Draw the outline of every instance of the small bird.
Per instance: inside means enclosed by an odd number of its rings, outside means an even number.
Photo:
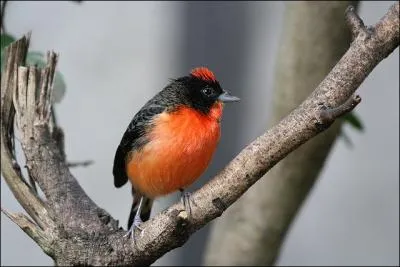
[[[190,194],[184,190],[198,179],[206,169],[211,160],[220,138],[220,122],[222,115],[224,102],[233,102],[241,100],[223,90],[212,72],[207,67],[199,67],[192,70],[188,76],[172,79],[168,85],[145,104],[133,118],[128,126],[116,151],[113,168],[114,184],[117,188],[121,187],[129,180],[132,185],[133,202],[128,222],[129,230],[127,234],[134,238],[134,231],[136,227],[141,231],[140,224],[149,219],[153,200],[179,190],[184,207],[190,212]]]

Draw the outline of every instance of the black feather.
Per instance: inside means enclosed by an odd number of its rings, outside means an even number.
[[[130,228],[134,220],[134,218],[139,207],[140,199],[142,196],[139,192],[135,192],[134,188],[132,187],[133,202],[132,204],[130,213],[128,221],[128,229]],[[143,222],[147,221],[150,217],[153,201],[152,199],[145,197],[144,197],[142,210],[141,211],[140,216]]]
[[[165,107],[157,103],[156,99],[153,98],[136,114],[128,126],[116,151],[113,168],[114,182],[115,187],[119,188],[125,184],[128,180],[125,167],[127,158],[131,151],[140,150],[148,141],[146,134],[152,126],[151,122],[154,116],[161,113],[165,110]]]
[[[115,155],[113,168],[114,182],[114,186],[118,188],[124,185],[128,180],[128,178],[125,169],[125,154],[123,148],[120,146],[118,146],[117,150]]]

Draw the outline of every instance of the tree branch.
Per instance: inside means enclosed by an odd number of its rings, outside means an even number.
[[[25,215],[21,213],[16,214],[12,214],[7,211],[2,207],[1,210],[6,216],[16,224],[29,236],[47,253],[51,251],[50,247],[53,240],[49,239],[51,236],[44,233],[44,231],[33,222]]]
[[[352,35],[353,39],[357,37],[360,33],[361,32],[367,33],[367,29],[364,24],[363,20],[355,13],[355,10],[353,6],[350,6],[346,9],[345,14],[346,21],[348,25],[352,32]]]
[[[349,98],[346,102],[339,106],[334,108],[327,108],[326,106],[322,105],[321,104],[321,109],[317,112],[316,117],[319,124],[324,125],[329,125],[337,118],[338,118],[351,111],[361,102],[361,100],[360,96],[356,95],[354,96]]]
[[[2,73],[1,90],[1,103],[2,101],[1,113],[1,171],[4,178],[16,198],[22,206],[34,220],[42,229],[51,228],[54,226],[49,212],[42,200],[34,193],[23,178],[18,164],[13,153],[13,117],[15,112],[12,103],[13,92],[17,86],[17,77],[16,66],[24,63],[27,49],[29,42],[29,36],[21,39],[10,46],[6,51],[6,64],[4,73]]]
[[[321,112],[320,103],[327,107],[338,107],[345,103],[376,65],[393,51],[399,44],[399,6],[397,2],[376,25],[368,39],[358,34],[347,52],[311,95],[302,104],[279,123],[249,145],[213,179],[199,190],[192,194],[192,199],[197,205],[193,205],[192,216],[188,217],[181,203],[175,204],[152,219],[142,225],[144,232],[141,236],[137,236],[137,245],[123,237],[125,231],[118,229],[117,224],[113,218],[100,208],[88,197],[70,172],[56,140],[49,125],[50,102],[52,83],[57,56],[53,53],[49,54],[48,64],[40,74],[32,68],[18,67],[18,90],[15,104],[19,113],[16,118],[23,135],[21,142],[27,161],[29,171],[46,196],[46,203],[55,214],[54,219],[57,225],[57,230],[45,232],[53,236],[51,255],[59,265],[124,265],[128,264],[148,265],[167,252],[184,244],[191,234],[222,213],[271,168],[289,153],[322,131],[321,125]],[[11,106],[10,95],[15,89],[7,82],[3,104]],[[339,115],[331,111],[329,116],[322,121],[327,127]],[[40,88],[40,98],[32,102],[33,93],[27,91]],[[9,172],[5,172],[6,180],[12,180]],[[16,76],[17,70],[6,70]],[[34,80],[39,81],[40,86],[34,84]],[[35,108],[27,107],[35,102]],[[11,137],[4,134],[8,142]],[[30,74],[38,77],[29,79]],[[33,118],[33,124],[28,120]]]
[[[257,182],[257,186],[249,189],[224,215],[217,223],[213,224],[211,233],[208,239],[204,261],[204,265],[225,265],[232,266],[237,265],[246,266],[273,265],[278,257],[287,232],[321,171],[340,130],[341,121],[337,121],[331,125],[327,120],[319,125],[323,131],[330,124],[329,129],[291,153],[277,164],[263,177]],[[343,18],[346,8],[350,5],[358,6],[358,1],[345,1],[317,2],[298,1],[285,3],[284,21],[275,69],[274,86],[272,100],[272,110],[269,120],[269,126],[277,124],[281,119],[303,102],[326,76],[347,50],[351,43],[351,32]],[[328,114],[335,110],[321,104],[321,115]]]
[[[94,163],[93,162],[92,160],[84,160],[86,161],[74,162],[69,162],[68,161],[67,166],[71,168],[74,167],[86,167]]]

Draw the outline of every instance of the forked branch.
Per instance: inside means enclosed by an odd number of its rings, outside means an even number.
[[[137,245],[123,237],[125,231],[119,228],[116,221],[89,198],[69,171],[59,139],[54,128],[49,126],[50,101],[55,65],[57,57],[54,53],[50,53],[48,66],[40,71],[30,67],[24,67],[24,59],[28,45],[27,38],[23,38],[7,49],[5,74],[1,89],[2,97],[1,149],[2,159],[2,173],[17,199],[36,223],[45,231],[39,232],[35,224],[25,217],[8,215],[21,227],[29,230],[30,235],[39,243],[38,233],[46,235],[44,240],[51,240],[51,245],[43,249],[60,265],[149,265],[167,252],[184,244],[191,234],[220,215],[272,167],[292,151],[331,125],[334,120],[354,108],[360,101],[360,97],[353,97],[356,90],[377,64],[395,50],[399,44],[399,3],[397,2],[375,26],[366,28],[359,17],[349,9],[345,16],[353,33],[354,39],[349,49],[328,75],[302,104],[276,125],[246,147],[215,177],[200,189],[192,194],[192,199],[196,204],[192,210],[192,216],[188,217],[181,203],[175,204],[142,225],[145,230],[143,236],[137,236]],[[16,120],[22,135],[21,142],[26,158],[29,172],[46,196],[46,202],[41,201],[15,169],[13,162],[15,158],[12,152],[13,132],[11,128],[13,116],[13,95],[17,113]],[[40,93],[37,98],[36,89]]]

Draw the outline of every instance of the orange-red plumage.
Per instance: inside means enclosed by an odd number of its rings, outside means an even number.
[[[127,174],[135,189],[151,198],[168,194],[182,188],[186,188],[196,180],[207,168],[218,143],[220,136],[220,119],[222,115],[223,104],[217,101],[210,110],[209,114],[204,114],[192,108],[183,106],[178,108],[175,112],[170,113],[164,112],[158,115],[154,120],[154,127],[149,134],[150,140],[141,150],[132,152],[127,163]]]

